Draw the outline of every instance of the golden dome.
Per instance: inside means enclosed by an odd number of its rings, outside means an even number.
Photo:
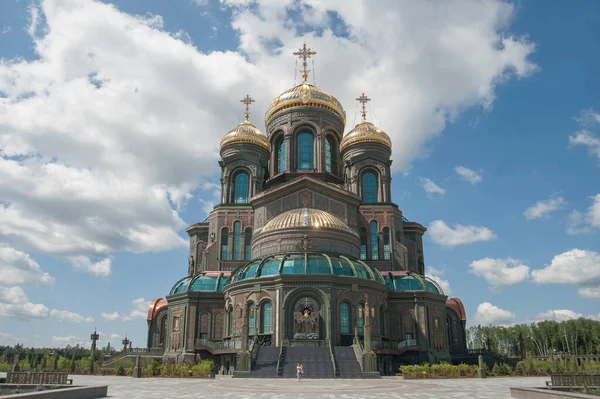
[[[346,119],[346,115],[341,104],[336,98],[319,88],[304,81],[300,84],[284,92],[273,100],[265,116],[265,126],[273,114],[281,110],[294,107],[305,106],[324,108],[336,114],[342,119],[345,125]]]
[[[270,152],[270,144],[266,136],[259,131],[255,126],[246,119],[246,120],[230,131],[223,137],[220,144],[220,148],[223,149],[227,145],[238,143],[248,143],[260,146]]]
[[[309,208],[299,208],[287,211],[273,218],[262,228],[261,233],[273,231],[281,229],[309,227],[314,229],[323,228],[334,229],[357,235],[355,231],[348,227],[346,223],[336,216],[321,210]]]
[[[371,123],[363,119],[363,121],[357,125],[343,138],[340,144],[340,151],[342,151],[353,144],[362,143],[379,143],[385,145],[391,149],[392,145],[390,137],[382,130],[378,128]]]

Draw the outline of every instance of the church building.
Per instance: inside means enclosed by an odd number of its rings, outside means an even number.
[[[466,352],[465,310],[459,298],[448,298],[437,283],[425,275],[426,267],[422,237],[427,229],[417,222],[408,220],[391,196],[391,165],[392,143],[388,134],[368,120],[365,104],[371,100],[363,92],[357,99],[362,105],[362,121],[344,135],[347,115],[337,98],[308,81],[307,59],[316,53],[304,46],[295,53],[302,61],[302,82],[274,98],[265,114],[265,135],[249,121],[249,107],[253,100],[248,96],[242,100],[246,107],[245,120],[222,137],[220,145],[221,197],[206,219],[187,228],[190,240],[187,274],[175,283],[166,297],[152,300],[148,314],[147,347],[164,351],[163,360],[179,362],[210,358],[216,362],[218,371],[243,376],[272,377],[294,375],[297,361],[310,373],[312,368],[321,377],[353,377],[369,375],[395,375],[400,364],[451,361],[453,353]]]

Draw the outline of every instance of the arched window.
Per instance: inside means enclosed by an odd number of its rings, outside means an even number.
[[[371,221],[370,224],[371,249],[371,259],[374,260],[379,260],[379,246],[377,232],[378,234],[378,226],[376,221]]]
[[[249,330],[249,335],[255,335],[256,333],[256,307],[253,303],[250,307],[249,312],[249,324],[248,322]]]
[[[213,336],[215,340],[221,340],[223,337],[223,314],[220,312],[215,315],[214,320],[214,332]]]
[[[233,227],[233,260],[238,260],[242,259],[241,254],[241,222],[239,221],[235,221]]]
[[[204,340],[208,339],[209,323],[209,321],[208,314],[205,313],[200,316],[199,325],[199,334],[198,338],[202,340]]]
[[[276,164],[276,173],[281,173],[285,171],[286,167],[286,143],[283,134],[280,139],[278,139],[276,147],[275,155],[276,159],[275,166]]]
[[[261,316],[262,324],[262,331],[264,334],[268,334],[272,332],[272,307],[271,303],[265,303],[262,307],[262,318]]]
[[[359,230],[360,244],[360,259],[363,260],[367,260],[367,234],[365,229],[361,227]]]
[[[335,143],[334,139],[328,136],[325,141],[325,160],[326,172],[333,173],[337,173],[337,155]]]
[[[363,320],[364,312],[364,308],[362,304],[357,305],[357,329],[358,335],[363,335],[364,333],[364,318]]]
[[[386,318],[385,312],[383,307],[380,307],[379,317],[380,325],[380,335],[383,336],[387,336],[385,328],[385,324]]]
[[[221,260],[228,260],[228,241],[229,235],[228,228],[223,228],[221,231]]]
[[[383,251],[384,260],[390,260],[391,258],[390,245],[390,232],[388,227],[384,227],[382,231],[383,235]]]
[[[298,143],[298,155],[297,162],[299,170],[312,169],[314,168],[313,157],[313,135],[310,133],[302,133],[298,135],[297,145]]]
[[[245,231],[245,244],[244,259],[249,260],[251,259],[251,249],[252,233],[252,229],[248,227]]]
[[[243,172],[240,172],[235,175],[234,182],[233,203],[248,203],[249,193],[249,177],[247,173]]]
[[[344,334],[348,334],[350,333],[349,324],[349,305],[346,303],[342,303],[340,306],[340,321],[341,333]]]
[[[372,203],[377,202],[377,175],[371,172],[367,172],[362,175],[362,198],[363,202]]]

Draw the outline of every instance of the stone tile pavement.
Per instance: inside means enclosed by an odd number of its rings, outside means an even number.
[[[444,380],[404,380],[399,377],[387,377],[377,380],[305,380],[299,383],[292,379],[234,379],[218,376],[215,380],[197,379],[178,379],[152,378],[134,379],[130,377],[102,376],[82,376],[74,375],[74,384],[83,385],[92,384],[109,385],[108,393],[111,398],[137,399],[180,398],[270,399],[311,399],[315,398],[332,399],[405,399],[426,398],[449,399],[459,398],[482,399],[510,399],[509,387],[543,387],[547,378],[503,378]]]

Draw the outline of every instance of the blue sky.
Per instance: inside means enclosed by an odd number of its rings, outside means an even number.
[[[7,0],[0,4],[0,275],[0,343],[43,346],[85,343],[95,327],[114,346],[127,333],[137,347],[145,345],[147,302],[164,295],[187,270],[186,226],[203,219],[218,196],[218,142],[244,116],[239,100],[249,93],[256,99],[250,119],[263,131],[262,116],[271,99],[294,84],[294,52],[304,41],[315,50],[316,84],[342,101],[348,115],[347,131],[360,120],[355,98],[363,91],[372,98],[368,118],[392,136],[394,155],[393,197],[407,218],[427,226],[425,262],[430,273],[465,304],[470,323],[514,323],[585,316],[599,319],[600,279],[600,57],[594,48],[600,33],[600,3],[590,0],[569,4],[557,1],[421,2],[300,1],[182,0],[175,1]]]

